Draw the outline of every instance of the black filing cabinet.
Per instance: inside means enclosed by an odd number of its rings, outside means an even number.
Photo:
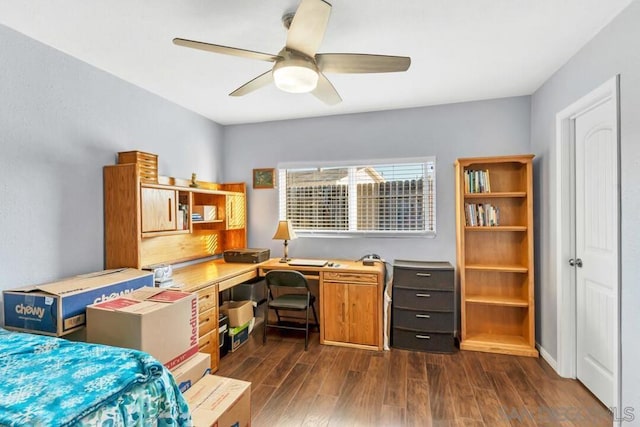
[[[455,351],[454,333],[455,297],[455,288],[454,269],[449,262],[438,262],[395,260],[393,268],[392,317],[392,346],[396,348],[433,352],[450,353]]]

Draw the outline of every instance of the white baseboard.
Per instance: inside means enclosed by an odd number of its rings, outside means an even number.
[[[536,343],[536,347],[538,350],[541,357],[558,373],[557,363],[555,359],[552,357],[550,355],[540,344]]]

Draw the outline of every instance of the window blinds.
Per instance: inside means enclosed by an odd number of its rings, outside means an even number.
[[[410,163],[390,163],[293,168],[279,169],[280,187],[280,219],[290,219],[296,231],[341,233],[356,232],[376,233],[381,232],[435,232],[435,160]]]

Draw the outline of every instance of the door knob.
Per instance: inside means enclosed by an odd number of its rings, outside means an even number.
[[[575,261],[574,259],[570,259],[569,261],[569,265],[573,267],[574,265],[575,267]]]
[[[581,268],[583,265],[583,263],[581,259],[579,258],[575,260],[575,264],[576,266]]]
[[[579,258],[577,259],[570,259],[569,261],[569,265],[573,267],[573,266],[582,267],[583,265],[583,263],[581,259]]]

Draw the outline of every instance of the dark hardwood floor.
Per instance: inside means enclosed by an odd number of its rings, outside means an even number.
[[[449,355],[398,350],[379,352],[320,345],[317,332],[312,334],[308,351],[304,352],[304,336],[290,331],[269,333],[267,344],[262,345],[262,330],[260,325],[241,348],[221,359],[218,375],[251,381],[252,427],[293,426],[599,426],[612,426],[612,415],[578,381],[560,378],[542,358],[530,358],[464,351]]]

